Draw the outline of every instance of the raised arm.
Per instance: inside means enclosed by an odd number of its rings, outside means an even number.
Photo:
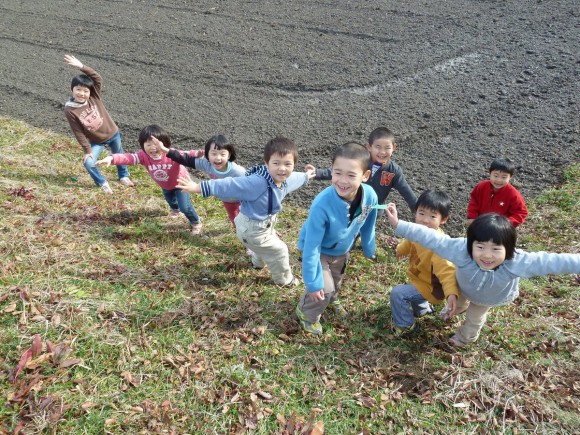
[[[71,66],[79,69],[83,68],[83,63],[74,56],[72,55],[68,55],[68,54],[64,56],[64,59],[67,64]]]

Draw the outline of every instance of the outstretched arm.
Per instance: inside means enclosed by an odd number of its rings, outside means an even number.
[[[178,183],[179,184],[175,187],[187,192],[200,194],[201,192],[201,186],[197,183],[191,180],[186,178],[181,177],[177,179]]]

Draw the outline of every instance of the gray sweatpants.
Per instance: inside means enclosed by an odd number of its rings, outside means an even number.
[[[321,254],[320,259],[322,266],[322,270],[324,282],[324,289],[325,299],[321,301],[312,301],[308,296],[308,292],[304,293],[299,302],[298,307],[310,323],[319,322],[321,315],[328,305],[338,300],[338,295],[350,253],[339,256],[330,256]]]

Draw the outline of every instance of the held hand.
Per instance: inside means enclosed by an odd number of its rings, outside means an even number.
[[[322,289],[317,291],[308,293],[307,296],[310,300],[314,302],[323,301],[325,298],[324,290]]]
[[[447,304],[446,309],[447,307],[447,312],[444,320],[448,320],[452,318],[455,314],[457,306],[457,297],[454,295],[450,295],[447,300]]]
[[[203,150],[197,150],[195,156],[197,158],[203,158],[205,155],[205,151]]]
[[[87,153],[83,155],[83,159],[82,160],[83,164],[85,163],[87,159],[92,158],[92,154],[91,153]]]
[[[309,180],[314,178],[316,174],[316,169],[313,165],[309,164],[307,164],[304,169],[305,173],[309,176],[308,177]]]
[[[82,68],[83,66],[82,62],[72,55],[65,55],[64,58],[65,62],[69,65],[76,68]]]
[[[165,154],[167,154],[169,150],[169,148],[165,147],[165,146],[162,141],[153,136],[151,136],[150,139],[152,143],[156,146],[159,151]]]
[[[97,166],[106,165],[106,167],[108,167],[112,164],[113,158],[112,156],[108,156],[100,160],[99,160],[94,164]]]
[[[385,211],[386,215],[389,222],[394,228],[396,228],[398,224],[398,213],[396,207],[394,203],[389,203]]]
[[[177,188],[178,188],[185,192],[192,193],[201,193],[201,189],[199,184],[191,180],[186,178],[181,177],[177,179],[178,183],[176,187]]]

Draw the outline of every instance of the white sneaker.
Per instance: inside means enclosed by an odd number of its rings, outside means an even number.
[[[123,186],[128,187],[134,187],[134,183],[127,177],[122,177],[124,178],[120,178],[119,181]]]
[[[99,187],[106,193],[109,194],[113,194],[113,192],[108,182],[105,182],[104,184]]]

